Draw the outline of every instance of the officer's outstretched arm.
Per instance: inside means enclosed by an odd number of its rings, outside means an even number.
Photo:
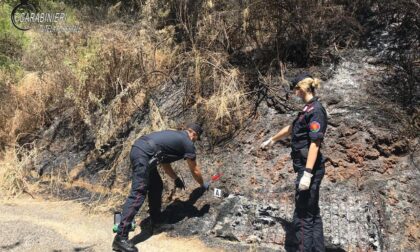
[[[177,177],[177,176],[170,164],[171,163],[162,163],[161,165],[167,175],[171,178],[175,180]]]
[[[266,147],[270,147],[274,145],[274,143],[287,136],[291,135],[292,131],[292,125],[288,125],[280,130],[277,134],[265,141],[261,144],[260,148],[265,149]]]
[[[197,164],[195,160],[190,159],[186,159],[191,172],[193,177],[200,185],[201,186],[203,186],[204,182],[202,176],[200,168]]]
[[[272,137],[272,140],[275,142],[281,140],[281,139],[290,135],[291,135],[292,131],[292,125],[287,125],[289,126],[286,126],[280,130],[277,134]]]

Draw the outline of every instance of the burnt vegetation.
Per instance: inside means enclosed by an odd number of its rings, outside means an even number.
[[[35,72],[41,81],[51,82],[49,86],[59,86],[54,95],[45,93],[35,103],[44,102],[32,128],[26,134],[30,134],[51,123],[66,107],[77,107],[77,117],[88,123],[98,111],[108,105],[134,82],[141,82],[143,88],[150,92],[165,83],[183,85],[184,93],[181,112],[195,104],[199,118],[210,129],[215,127],[219,130],[210,134],[215,143],[231,134],[240,127],[250,105],[266,100],[282,112],[291,108],[284,99],[286,95],[285,78],[296,68],[305,68],[338,63],[342,49],[366,46],[368,40],[379,31],[388,32],[393,46],[386,50],[385,59],[389,69],[386,82],[381,84],[393,96],[393,100],[403,105],[410,114],[416,114],[418,105],[419,34],[418,2],[409,0],[391,1],[295,1],[285,0],[249,2],[245,1],[182,1],[69,1],[53,3],[34,1],[37,6],[63,11],[75,8],[80,10],[72,15],[85,27],[80,34],[57,35],[59,43],[53,42],[55,35],[22,39],[23,35],[8,31],[1,34],[1,77],[2,112],[0,120],[3,130],[0,138],[3,146],[14,141],[21,129],[8,129],[7,123],[21,107],[18,103],[9,100],[23,78],[22,74],[25,70]],[[32,43],[24,50],[25,39],[30,39]],[[234,97],[223,97],[227,92],[239,94]],[[57,94],[64,98],[57,100]]]
[[[419,24],[419,3],[410,0],[387,1],[306,0],[242,1],[183,0],[169,1],[39,1],[32,1],[41,9],[66,13],[68,22],[82,26],[79,33],[21,33],[9,26],[7,16],[16,2],[8,1],[2,2],[0,23],[4,29],[0,35],[0,158],[12,160],[4,174],[11,174],[3,185],[7,188],[23,188],[30,169],[41,175],[47,167],[52,167],[56,161],[38,164],[30,160],[36,155],[48,151],[46,158],[71,155],[53,143],[59,138],[79,155],[66,169],[64,181],[72,181],[80,177],[86,167],[96,180],[107,186],[122,183],[118,168],[127,155],[129,142],[134,136],[163,128],[180,128],[185,121],[196,120],[204,125],[209,148],[225,143],[249,123],[249,118],[257,116],[257,108],[263,101],[282,114],[294,110],[294,104],[286,100],[289,90],[287,79],[303,69],[309,69],[325,81],[331,74],[324,70],[337,65],[344,51],[359,48],[383,51],[381,63],[388,68],[384,81],[377,83],[379,89],[389,94],[390,102],[400,104],[412,118],[412,133],[419,128]],[[389,40],[386,49],[378,46],[384,36]],[[20,167],[16,173],[13,167]]]
[[[197,121],[203,124],[205,131],[204,141],[198,144],[198,150],[212,154],[200,160],[208,173],[225,172],[224,192],[238,194],[252,206],[266,195],[262,192],[252,198],[260,185],[268,185],[276,189],[275,205],[283,193],[292,191],[292,184],[283,187],[278,184],[294,176],[285,152],[256,150],[255,145],[292,117],[291,113],[302,106],[289,99],[288,78],[307,69],[324,81],[332,79],[351,92],[360,84],[367,85],[367,104],[356,104],[351,95],[359,96],[365,89],[348,95],[326,88],[325,100],[332,112],[325,152],[331,154],[327,179],[335,190],[339,184],[347,191],[369,194],[376,191],[365,184],[363,179],[382,176],[372,184],[386,184],[396,168],[396,175],[406,182],[397,183],[407,187],[409,207],[415,209],[416,200],[411,198],[415,172],[420,124],[419,93],[419,3],[414,0],[278,0],[260,1],[170,0],[55,1],[33,0],[40,10],[66,12],[67,22],[82,27],[79,33],[61,33],[19,32],[10,25],[9,14],[17,1],[7,0],[0,5],[0,188],[12,195],[32,191],[70,199],[83,198],[92,207],[107,205],[109,210],[122,202],[129,188],[130,175],[129,154],[132,141],[143,134],[162,129],[180,129],[187,121]],[[408,155],[411,163],[395,168]],[[244,223],[242,232],[248,234],[249,223]],[[414,227],[408,231],[413,238],[418,232]],[[268,206],[260,212],[276,211]],[[288,148],[287,140],[278,144]],[[347,70],[338,77],[338,69]]]

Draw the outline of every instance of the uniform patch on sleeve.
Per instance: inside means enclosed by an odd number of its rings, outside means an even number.
[[[320,129],[320,123],[319,123],[315,121],[314,121],[310,123],[310,131],[316,133],[314,132],[318,132]]]

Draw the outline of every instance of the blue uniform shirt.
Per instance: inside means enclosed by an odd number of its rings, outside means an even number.
[[[319,99],[315,97],[307,103],[302,111],[298,114],[297,118],[293,121],[292,132],[292,150],[300,150],[305,148],[309,148],[311,142],[319,139],[323,140],[327,127],[327,115],[325,110],[321,103],[317,100]]]
[[[165,131],[160,131],[151,133],[147,135],[143,136],[136,140],[133,146],[137,147],[141,149],[151,156],[157,151],[151,146],[147,143],[147,140],[152,140],[155,145],[166,155],[166,159],[161,163],[170,163],[182,159],[187,159],[196,160],[196,152],[194,144],[189,137],[187,132],[185,131],[163,130]]]

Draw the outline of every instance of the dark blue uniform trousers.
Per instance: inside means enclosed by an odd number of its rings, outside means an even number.
[[[146,195],[148,195],[149,206],[149,210],[152,221],[159,219],[161,208],[161,200],[163,188],[162,180],[157,170],[156,166],[152,167],[148,164],[151,157],[149,156],[140,148],[133,146],[130,153],[130,158],[132,169],[132,182],[131,191],[123,207],[121,218],[121,222],[119,226],[117,234],[126,238],[131,228],[131,223],[144,202]]]
[[[295,197],[295,209],[293,217],[293,222],[294,230],[293,236],[294,244],[290,251],[314,252],[325,251],[323,229],[322,219],[320,215],[319,198],[320,185],[325,173],[325,167],[323,163],[321,163],[321,158],[319,157],[314,167],[311,183],[309,190],[299,191],[298,188],[300,180],[303,175],[306,162],[306,158],[299,157],[300,162],[293,158],[293,165],[296,172],[297,170],[297,177],[295,183],[296,188]]]

